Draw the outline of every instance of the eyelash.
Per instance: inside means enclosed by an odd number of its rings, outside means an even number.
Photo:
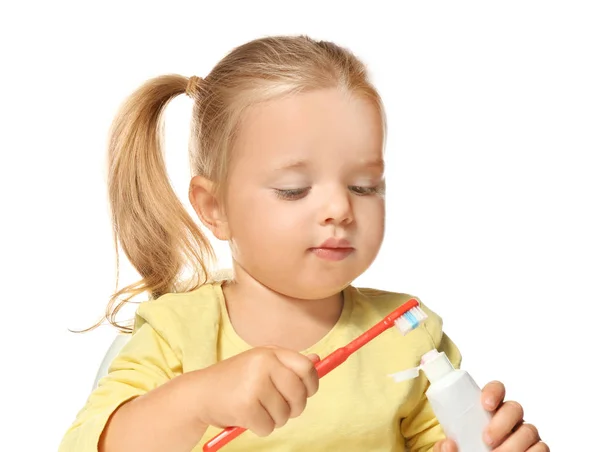
[[[300,199],[306,195],[311,188],[302,188],[300,189],[275,189],[275,192],[278,197],[285,200],[295,200]]]
[[[275,192],[278,197],[285,200],[295,200],[302,199],[310,191],[310,187],[306,188],[294,189],[275,189]],[[382,184],[379,186],[364,187],[362,186],[349,186],[348,188],[355,194],[359,196],[366,196],[378,194],[383,195],[385,190]]]

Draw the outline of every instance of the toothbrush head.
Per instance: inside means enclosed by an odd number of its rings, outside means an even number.
[[[402,335],[405,335],[416,328],[427,319],[427,315],[420,306],[417,305],[406,312],[404,314],[394,321],[396,326]]]

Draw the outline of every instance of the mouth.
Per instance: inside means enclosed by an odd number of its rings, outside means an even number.
[[[310,248],[310,251],[318,257],[325,260],[332,261],[339,261],[344,259],[353,253],[355,249],[351,247],[318,247],[316,248]]]
[[[337,249],[343,248],[345,249],[352,248],[351,244],[347,239],[330,237],[321,244],[320,244],[318,248]]]

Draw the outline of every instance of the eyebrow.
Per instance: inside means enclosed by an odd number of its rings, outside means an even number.
[[[374,168],[383,170],[385,166],[384,161],[383,159],[379,158],[375,160],[370,160],[365,162],[361,162],[361,166],[364,166],[370,168]]]
[[[276,167],[274,171],[282,171],[287,170],[300,169],[304,168],[308,166],[308,162],[305,160],[292,160]],[[374,160],[362,161],[358,166],[362,167],[379,169],[383,170],[385,165],[383,159],[378,158]]]
[[[275,168],[275,171],[279,171],[304,168],[309,165],[308,164],[305,160],[291,160],[280,165]]]

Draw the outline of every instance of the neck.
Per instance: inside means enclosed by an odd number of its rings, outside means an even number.
[[[225,284],[223,288],[230,320],[238,335],[250,345],[255,346],[274,345],[299,351],[308,348],[324,336],[335,324],[341,315],[343,304],[343,298],[340,292],[323,299],[301,299],[282,294],[262,284],[234,263],[235,279]]]

